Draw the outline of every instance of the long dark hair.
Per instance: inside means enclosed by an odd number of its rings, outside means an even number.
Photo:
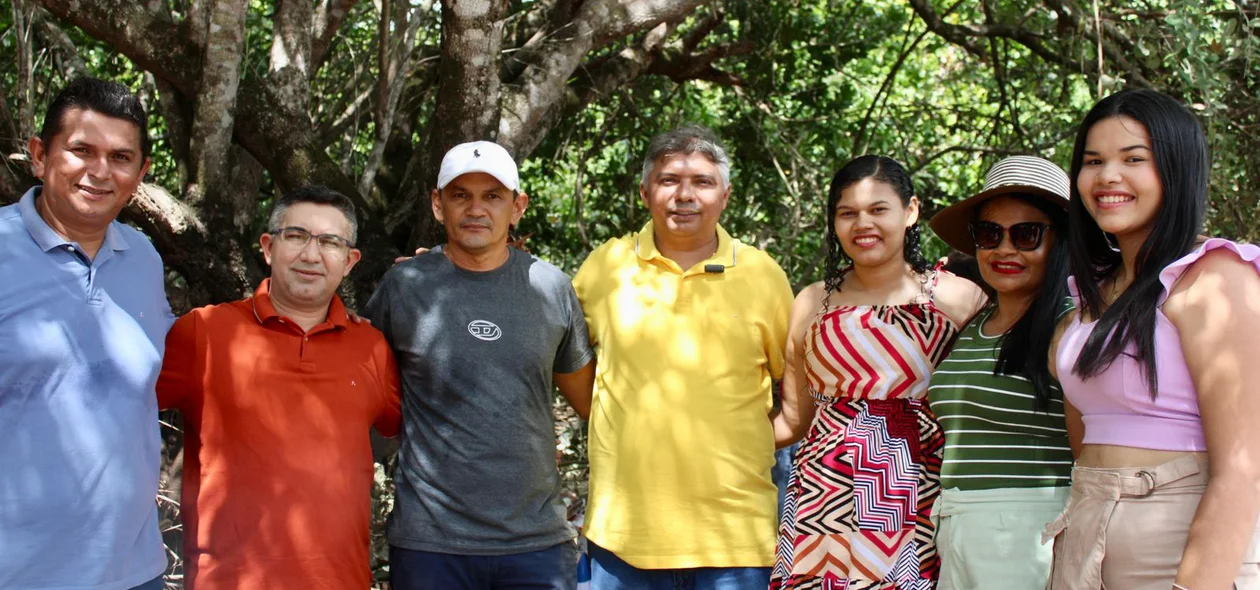
[[[827,254],[824,283],[828,299],[832,292],[840,291],[844,274],[853,263],[844,250],[835,229],[835,212],[844,190],[850,186],[868,178],[887,184],[898,194],[904,206],[908,206],[915,193],[910,175],[902,165],[892,158],[874,155],[864,155],[849,161],[836,173],[830,185],[825,217]],[[921,232],[918,221],[905,231],[903,250],[904,259],[916,273],[925,273],[932,267],[921,252]]]
[[[1105,97],[1090,110],[1079,128],[1072,157],[1069,245],[1072,271],[1085,309],[1096,322],[1072,370],[1077,375],[1087,379],[1104,371],[1133,343],[1133,356],[1142,366],[1153,399],[1158,389],[1154,344],[1157,303],[1163,289],[1158,277],[1163,268],[1192,250],[1202,228],[1206,205],[1210,163],[1206,139],[1199,121],[1178,101],[1154,90],[1130,89]],[[1099,282],[1122,265],[1121,254],[1110,249],[1106,236],[1085,207],[1076,184],[1081,169],[1088,131],[1099,121],[1116,116],[1126,116],[1142,124],[1150,135],[1154,161],[1162,189],[1162,202],[1152,230],[1136,254],[1134,282],[1104,311]]]
[[[1063,208],[1052,205],[1041,198],[1020,194],[1010,194],[995,198],[1009,197],[1028,204],[1043,212],[1050,220],[1053,241],[1045,260],[1042,284],[1027,310],[1002,336],[1001,347],[994,374],[1021,375],[1033,384],[1036,409],[1046,410],[1049,405],[1054,379],[1050,374],[1047,359],[1058,319],[1062,312],[1068,295],[1067,280],[1070,265],[1066,231],[1068,214]],[[975,219],[979,220],[982,213],[995,199],[990,199],[975,209]]]

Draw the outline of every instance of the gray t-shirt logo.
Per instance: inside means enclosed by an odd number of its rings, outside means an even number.
[[[494,341],[499,339],[502,335],[501,329],[495,324],[486,320],[474,320],[468,324],[467,329],[472,336],[484,341]]]

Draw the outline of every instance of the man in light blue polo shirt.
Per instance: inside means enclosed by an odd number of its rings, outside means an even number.
[[[173,319],[165,296],[162,261],[144,235],[115,220],[138,187],[149,165],[146,115],[138,98],[120,85],[82,77],[70,83],[51,103],[40,135],[29,142],[35,174],[42,182],[14,204],[0,209],[0,413],[0,588],[79,590],[159,589],[166,562],[155,505],[160,463],[160,441],[155,390],[166,333]]]

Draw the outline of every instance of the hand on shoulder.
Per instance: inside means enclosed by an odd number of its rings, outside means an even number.
[[[431,249],[423,247],[419,247],[414,252],[413,256],[399,256],[394,259],[394,265],[405,261],[428,252]]]

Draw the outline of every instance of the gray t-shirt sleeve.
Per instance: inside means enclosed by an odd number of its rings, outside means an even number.
[[[553,367],[553,372],[560,374],[573,373],[584,367],[594,356],[594,351],[591,345],[585,317],[576,294],[571,284],[566,282],[565,289],[565,296],[567,300],[565,305],[568,315],[568,328],[558,348]]]
[[[382,279],[368,301],[359,312],[360,316],[368,320],[372,326],[383,333],[392,347],[394,342],[392,327],[390,323],[391,316],[390,311],[390,300],[389,293],[395,282],[395,269],[391,268]]]

